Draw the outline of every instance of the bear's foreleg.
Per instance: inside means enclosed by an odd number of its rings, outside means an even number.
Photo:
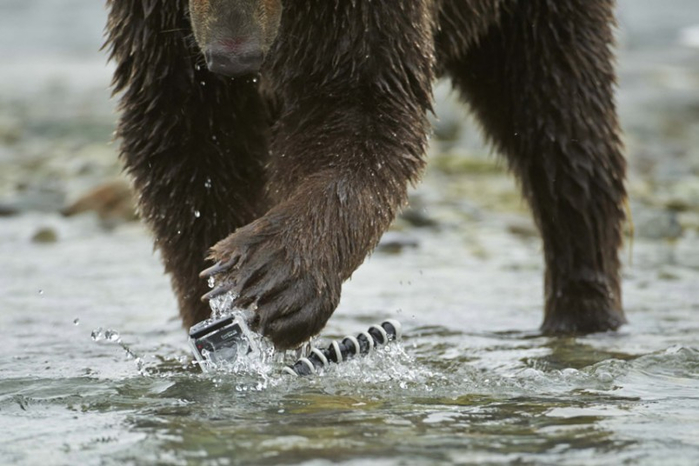
[[[154,232],[156,246],[160,251],[178,298],[183,324],[188,327],[210,315],[208,305],[199,298],[207,291],[206,282],[198,276],[205,263],[208,248],[237,228],[255,219],[263,210],[264,165],[268,151],[268,122],[255,84],[247,80],[232,81],[208,72],[192,38],[187,13],[187,0],[111,0],[109,4],[108,43],[116,69],[114,79],[115,92],[121,92],[120,108],[121,114],[117,134],[121,141],[121,157],[138,193],[140,213]]]
[[[273,135],[269,191],[274,207],[260,219],[232,234],[213,248],[212,258],[219,262],[203,275],[217,277],[220,285],[209,297],[231,290],[238,294],[237,304],[256,308],[255,328],[271,338],[278,348],[293,348],[321,330],[339,302],[341,285],[363,261],[406,201],[408,184],[417,179],[422,169],[428,128],[426,114],[431,105],[431,89],[433,58],[430,24],[427,8],[420,2],[405,2],[396,18],[396,3],[361,0],[355,2],[319,1],[306,5],[290,3],[284,13],[272,70],[283,104]]]

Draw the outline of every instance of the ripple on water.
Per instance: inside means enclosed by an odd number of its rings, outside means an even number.
[[[640,438],[657,447],[663,436],[672,435],[683,455],[691,453],[693,437],[673,424],[691,423],[689,417],[699,413],[696,395],[699,389],[699,350],[689,346],[674,346],[647,354],[610,356],[600,349],[582,359],[578,353],[590,342],[584,339],[564,341],[539,337],[487,334],[469,336],[451,331],[437,337],[441,330],[408,333],[405,340],[378,349],[369,356],[330,366],[315,377],[296,378],[283,375],[280,368],[290,359],[268,357],[264,366],[221,367],[202,374],[185,351],[150,347],[129,350],[146,363],[134,363],[132,375],[120,378],[86,377],[51,381],[39,378],[0,381],[0,411],[17,419],[50,421],[56,433],[59,429],[76,451],[63,453],[63,458],[87,457],[89,452],[109,453],[114,462],[134,460],[132,451],[153,459],[165,451],[172,463],[186,462],[199,455],[204,464],[235,456],[239,465],[265,457],[272,464],[291,458],[298,462],[325,457],[361,465],[361,459],[393,458],[429,464],[465,461],[464,451],[475,451],[484,462],[553,460],[561,464],[586,462],[603,451],[606,458],[629,462],[654,455],[651,449],[638,443]],[[132,336],[98,329],[95,345],[111,344],[128,360],[123,344]],[[29,441],[12,435],[14,455]],[[643,423],[650,418],[665,428],[665,435]],[[88,435],[75,424],[84,422],[100,434]],[[499,364],[490,364],[490,357],[498,357]],[[482,342],[470,348],[468,341]]]

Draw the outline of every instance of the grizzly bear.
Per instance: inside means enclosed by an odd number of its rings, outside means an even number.
[[[546,269],[544,334],[587,333],[615,329],[625,322],[621,304],[618,250],[621,242],[625,199],[625,163],[614,101],[613,36],[614,0],[109,0],[108,44],[115,65],[114,90],[121,94],[121,117],[117,133],[121,141],[121,156],[138,192],[141,215],[151,227],[177,296],[184,325],[189,326],[210,316],[206,300],[229,291],[236,293],[236,304],[255,309],[252,325],[281,349],[294,348],[322,329],[339,302],[341,286],[370,253],[406,201],[408,186],[419,179],[425,163],[434,80],[447,77],[479,120],[489,141],[503,154],[529,202],[543,240]],[[216,277],[217,288],[207,290],[207,277]]]

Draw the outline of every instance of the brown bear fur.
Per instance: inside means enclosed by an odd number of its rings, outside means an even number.
[[[239,294],[238,305],[257,305],[254,325],[280,348],[294,347],[321,330],[339,302],[341,286],[374,247],[406,201],[408,184],[417,181],[424,166],[434,79],[447,76],[477,116],[489,140],[506,158],[530,203],[543,239],[546,265],[544,332],[549,333],[582,333],[615,329],[626,321],[621,306],[618,251],[621,241],[625,169],[613,96],[613,0],[330,0],[282,1],[281,19],[258,78],[226,78],[207,70],[192,32],[187,0],[109,0],[108,40],[115,65],[114,90],[122,93],[120,126],[122,158],[138,189],[141,213],[152,228],[177,294],[184,325],[189,326],[209,316],[209,308],[200,298],[208,289],[200,275],[208,250],[217,265],[206,272],[218,278],[219,287],[207,297],[230,290]],[[210,0],[192,0],[196,15],[210,14]],[[231,7],[254,0],[215,0]]]

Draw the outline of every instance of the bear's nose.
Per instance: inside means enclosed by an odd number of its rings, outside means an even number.
[[[225,42],[211,44],[204,53],[208,69],[212,72],[230,77],[237,77],[245,75],[257,73],[260,69],[264,59],[264,55],[259,46],[251,43],[243,43],[237,42],[233,44]]]

